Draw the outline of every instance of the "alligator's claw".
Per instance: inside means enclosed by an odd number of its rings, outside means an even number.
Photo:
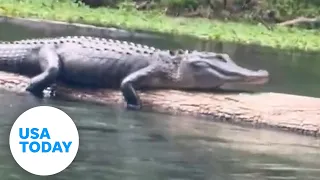
[[[142,106],[140,105],[127,104],[127,109],[130,110],[141,110]]]

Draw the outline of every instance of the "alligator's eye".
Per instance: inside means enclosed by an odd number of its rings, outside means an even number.
[[[176,55],[176,51],[172,50],[169,50],[169,54],[172,56]]]
[[[227,61],[224,57],[223,55],[216,55],[216,57],[215,58],[221,62],[227,63]]]

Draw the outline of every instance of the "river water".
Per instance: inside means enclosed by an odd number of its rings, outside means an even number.
[[[0,91],[1,147],[0,155],[1,159],[0,166],[1,179],[5,180],[14,179],[44,179],[30,174],[21,169],[15,162],[10,153],[8,142],[8,136],[12,123],[21,113],[30,108],[40,105],[49,105],[59,108],[68,113],[78,126],[80,137],[80,145],[79,152],[75,160],[67,170],[45,179],[72,179],[78,178],[83,180],[94,179],[113,179],[148,180],[152,179],[229,180],[279,179],[294,180],[320,179],[320,142],[317,138],[299,136],[288,133],[251,129],[191,118],[164,115],[153,113],[127,111],[119,108],[89,104],[84,102],[72,102],[47,99],[39,100],[29,96],[16,95],[10,92]],[[316,84],[319,77],[317,61],[320,54],[286,53],[264,48],[239,46],[235,45],[209,42],[201,42],[188,38],[179,37],[159,36],[162,38],[121,38],[127,40],[151,45],[161,48],[175,48],[207,50],[229,53],[238,64],[252,68],[264,68],[269,70],[272,76],[270,83],[266,86],[259,89],[262,91],[282,92],[310,96],[320,96],[320,85]],[[24,38],[65,35],[82,35],[76,30],[52,31],[28,28],[3,22],[0,26],[0,40],[14,40]]]

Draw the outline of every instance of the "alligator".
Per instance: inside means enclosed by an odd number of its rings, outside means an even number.
[[[57,82],[61,82],[72,85],[85,86],[92,88],[106,88],[119,89],[122,93],[128,109],[140,109],[142,104],[136,90],[151,89],[173,89],[182,90],[195,89],[202,90],[218,88],[223,85],[229,83],[264,84],[268,82],[269,74],[267,70],[251,70],[238,66],[227,54],[193,50],[191,51],[178,49],[174,50],[165,50],[159,49],[149,46],[111,39],[83,36],[69,36],[65,37],[58,37],[26,39],[14,41],[4,41],[0,43],[0,71],[9,72],[29,76],[31,79],[26,91],[37,97],[42,97],[44,90]]]

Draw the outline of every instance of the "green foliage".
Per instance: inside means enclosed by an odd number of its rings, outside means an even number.
[[[160,4],[166,7],[177,9],[177,8],[182,9],[186,8],[190,8],[194,9],[198,7],[201,2],[198,1],[200,0],[160,0]]]
[[[118,3],[118,6],[120,10],[127,11],[125,10],[130,11],[135,10],[135,3],[133,1],[129,0],[122,0],[122,1]]]
[[[264,0],[263,3],[265,3],[269,9],[272,9],[277,11],[281,17],[288,17],[305,16],[309,16],[313,17],[318,16],[320,15],[320,1],[318,0]]]
[[[261,11],[274,10],[280,17],[285,19],[292,18],[298,16],[310,16],[314,17],[320,15],[320,0],[226,0],[230,10],[231,9],[235,9],[239,8],[250,1],[252,5],[253,4],[257,4],[254,6],[254,10],[253,7],[245,10],[253,11],[257,9]],[[157,0],[159,1],[154,1],[164,6],[172,9],[173,11],[177,9],[182,10],[186,8],[190,9],[195,9],[200,6],[205,7],[211,6],[212,11],[219,11],[223,10],[224,0]],[[246,14],[242,17],[244,18]]]
[[[111,27],[117,27],[134,30],[146,30],[165,33],[170,33],[193,36],[203,39],[213,39],[221,41],[234,42],[245,44],[258,44],[265,46],[274,47],[280,49],[296,49],[316,51],[320,49],[320,40],[319,31],[313,30],[305,30],[294,28],[277,27],[272,32],[261,25],[254,25],[242,23],[228,22],[223,22],[215,20],[211,20],[200,18],[175,18],[169,17],[157,11],[138,11],[131,7],[129,0],[127,5],[124,4],[120,9],[102,8],[98,8],[92,9],[81,4],[72,3],[71,1],[63,0],[0,0],[0,15],[19,17],[25,17],[73,22],[97,25]]]

